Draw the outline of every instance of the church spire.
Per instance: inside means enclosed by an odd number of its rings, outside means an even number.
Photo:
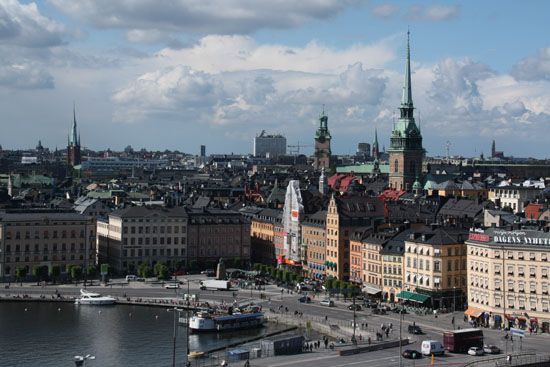
[[[372,147],[372,155],[374,159],[378,159],[379,157],[379,146],[377,133],[377,129],[375,126],[375,136],[374,141]]]
[[[77,127],[76,116],[75,105],[73,101],[73,122],[71,130],[69,137],[69,144],[76,145],[74,146],[79,145],[79,141],[77,133]]]
[[[413,107],[412,95],[411,80],[410,56],[410,32],[408,29],[407,34],[407,47],[406,64],[405,77],[403,89],[402,99],[401,103],[402,107],[406,106],[407,107]]]

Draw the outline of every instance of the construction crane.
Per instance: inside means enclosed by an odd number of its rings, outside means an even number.
[[[288,147],[289,149],[288,153],[291,155],[299,155],[300,153],[300,149],[303,148],[310,147],[313,145],[301,145],[299,141],[298,141],[296,145],[287,145],[287,149]]]
[[[447,140],[445,146],[446,146],[447,160],[450,160],[450,149],[452,144],[451,143],[449,140]]]

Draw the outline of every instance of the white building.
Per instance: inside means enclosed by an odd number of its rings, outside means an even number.
[[[260,157],[275,158],[281,155],[285,155],[287,142],[285,137],[279,134],[275,135],[267,135],[264,129],[260,134],[254,138],[254,151],[253,153],[255,157]]]

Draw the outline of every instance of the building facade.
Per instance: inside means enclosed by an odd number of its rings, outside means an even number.
[[[306,249],[307,255],[304,268],[307,272],[308,276],[313,279],[323,280],[325,278],[326,246],[326,211],[318,211],[318,212],[306,217],[302,224],[302,243]]]
[[[196,209],[181,207],[170,208],[146,206],[136,206],[109,213],[108,221],[97,220],[97,250],[100,263],[108,263],[118,274],[134,270],[143,262],[153,266],[159,262],[165,263],[169,268],[174,269],[191,266],[193,261],[199,264],[217,261],[221,258],[238,259],[241,263],[250,261],[250,223],[240,213],[225,210],[209,209]]]
[[[274,159],[282,155],[286,155],[287,142],[286,138],[282,135],[278,134],[275,135],[267,134],[263,129],[262,132],[254,138],[254,151],[253,153],[255,157],[259,157],[270,158]]]
[[[31,275],[34,267],[48,267],[49,271],[55,266],[59,266],[62,273],[66,272],[68,265],[77,265],[83,268],[96,265],[95,250],[95,227],[93,218],[72,212],[18,212],[0,214],[0,275],[14,279],[16,268],[25,268],[27,275]]]
[[[496,228],[489,229],[470,232],[468,240],[466,241],[468,258],[468,314],[474,318],[484,317],[492,324],[497,326],[507,322],[507,326],[525,327],[532,326],[542,327],[545,322],[547,326],[550,321],[549,308],[550,304],[549,285],[550,232],[532,229],[511,230],[504,230]]]
[[[422,164],[424,156],[424,150],[422,146],[422,136],[420,130],[415,122],[414,115],[414,108],[412,96],[410,60],[410,47],[408,38],[407,43],[407,54],[406,61],[405,80],[400,108],[400,116],[394,124],[390,139],[389,160],[390,167],[389,178],[389,185],[391,189],[410,191],[415,181],[422,174]]]
[[[313,165],[316,170],[326,169],[330,167],[331,163],[331,137],[330,133],[328,129],[328,117],[323,110],[319,118],[319,126],[316,132],[314,140],[314,161]]]
[[[264,209],[251,218],[251,261],[260,263],[273,265],[276,260],[276,254],[274,241],[275,235],[275,226],[277,223],[281,223],[282,212],[280,210],[270,209]]]
[[[498,207],[503,208],[508,207],[515,213],[522,213],[528,202],[535,201],[542,191],[543,190],[533,187],[511,186],[505,186],[501,187],[490,188],[488,198]]]
[[[466,268],[467,260],[465,241],[467,237],[467,231],[450,227],[433,226],[433,228],[424,231],[411,233],[405,243],[404,257],[405,265],[403,288],[407,293],[402,291],[397,297],[404,300],[411,299],[416,301],[420,300],[434,308],[444,308],[461,309],[463,305],[463,299],[467,292],[467,286],[466,282],[467,272]],[[419,294],[421,297],[414,295],[411,298],[409,293]]]

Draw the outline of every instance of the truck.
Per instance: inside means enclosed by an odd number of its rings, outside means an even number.
[[[444,348],[450,352],[461,353],[467,352],[469,348],[474,347],[478,347],[483,348],[483,332],[481,329],[473,328],[468,329],[445,331],[443,335]]]
[[[200,281],[200,289],[203,290],[209,289],[222,290],[228,290],[232,287],[230,287],[230,282],[225,280],[202,280],[204,281]]]

